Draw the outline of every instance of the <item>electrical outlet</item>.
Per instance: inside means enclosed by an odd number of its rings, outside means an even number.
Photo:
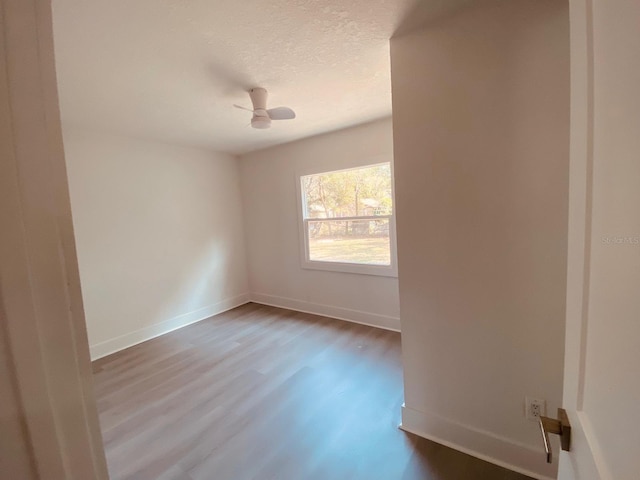
[[[546,402],[544,399],[540,399],[529,397],[525,397],[525,415],[528,420],[537,422],[540,416],[546,416]]]

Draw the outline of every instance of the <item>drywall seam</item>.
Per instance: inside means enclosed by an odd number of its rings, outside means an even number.
[[[240,295],[226,299],[211,305],[175,317],[134,331],[90,346],[91,359],[92,361],[151,339],[219,314],[245,304],[249,302],[249,294],[245,293]]]
[[[360,324],[375,327],[392,331],[400,332],[400,318],[388,316],[358,310],[354,310],[335,306],[314,303],[301,300],[259,293],[250,293],[250,301],[255,303],[293,310],[301,312],[319,315]]]

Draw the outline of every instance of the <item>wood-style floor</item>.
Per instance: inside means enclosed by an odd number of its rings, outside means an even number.
[[[520,475],[398,430],[403,393],[399,334],[337,320],[253,304],[249,304],[93,362],[96,393],[111,480],[129,479],[148,480],[449,480],[469,479],[524,480]]]

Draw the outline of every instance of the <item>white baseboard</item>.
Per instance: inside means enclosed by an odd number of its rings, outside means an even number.
[[[251,293],[250,298],[251,302],[303,312],[329,317],[384,329],[399,332],[400,330],[400,319],[396,317],[386,316],[374,313],[315,303],[294,299],[259,293]]]
[[[540,480],[554,480],[557,475],[557,463],[551,464],[546,464],[543,449],[537,450],[528,445],[522,444],[486,431],[473,428],[433,414],[428,414],[403,405],[401,429],[483,460]]]
[[[92,361],[167,333],[226,311],[232,309],[249,302],[249,294],[246,293],[241,295],[227,299],[191,312],[186,313],[165,321],[160,322],[126,334],[90,346],[90,353]]]

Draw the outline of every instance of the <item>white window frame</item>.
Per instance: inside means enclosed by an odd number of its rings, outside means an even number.
[[[311,270],[317,270],[337,272],[392,277],[397,277],[397,253],[396,249],[397,243],[395,217],[395,201],[393,161],[388,159],[372,159],[372,161],[345,168],[319,168],[296,172],[296,187],[298,206],[298,214],[299,236],[301,268]],[[383,164],[390,164],[392,192],[392,210],[390,215],[342,217],[320,219],[306,218],[306,207],[302,182],[302,177],[330,173],[343,172],[376,166]],[[390,265],[371,265],[355,263],[310,260],[309,247],[308,225],[310,221],[321,221],[380,220],[389,219],[390,259]]]

